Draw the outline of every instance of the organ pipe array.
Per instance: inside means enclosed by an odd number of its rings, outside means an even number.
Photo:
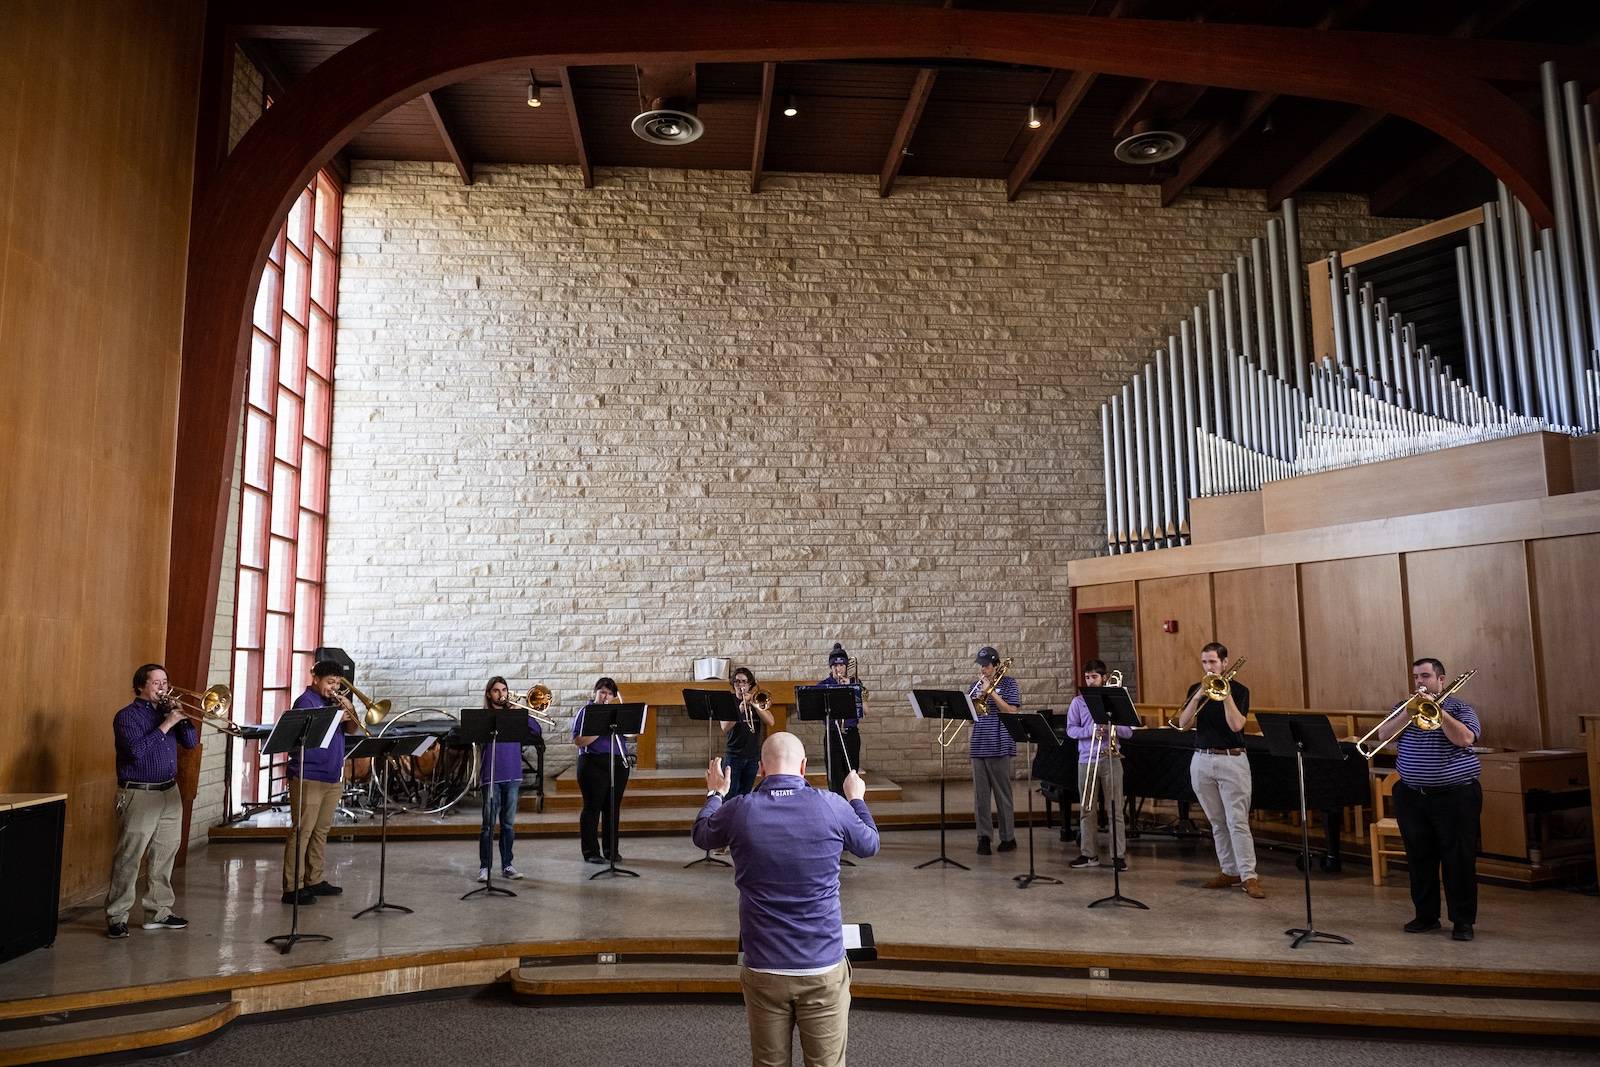
[[[1334,354],[1315,364],[1308,358],[1306,306],[1296,206],[1290,199],[1235,264],[1176,327],[1144,366],[1101,406],[1108,552],[1119,553],[1173,546],[1189,541],[1189,499],[1256,490],[1267,482],[1532,431],[1584,434],[1600,428],[1600,168],[1595,115],[1575,81],[1559,84],[1553,64],[1544,64],[1542,78],[1546,140],[1553,180],[1554,227],[1534,231],[1528,211],[1502,185],[1455,253],[1465,350],[1459,366],[1447,364],[1374,286],[1330,255],[1329,280]]]

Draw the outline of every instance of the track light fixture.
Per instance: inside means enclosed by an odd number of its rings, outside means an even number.
[[[785,105],[781,113],[786,117],[793,117],[797,116],[799,112],[797,100],[794,94],[789,94]]]
[[[1028,107],[1026,126],[1029,130],[1038,130],[1051,118],[1052,112],[1051,107],[1034,104]]]
[[[527,99],[527,105],[531,108],[537,108],[542,106],[541,87],[530,69],[529,76]]]

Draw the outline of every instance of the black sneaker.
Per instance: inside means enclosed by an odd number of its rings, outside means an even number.
[[[583,860],[588,863],[600,865],[605,864],[605,860],[600,855],[596,854],[597,855],[586,855]]]
[[[1473,924],[1467,923],[1456,923],[1453,927],[1452,938],[1457,941],[1470,941],[1474,940],[1474,929]]]
[[[318,883],[304,887],[316,896],[334,896],[342,894],[342,887],[333,885],[325,880]]]
[[[978,855],[992,855],[991,848],[990,838],[986,836],[979,836],[976,851]]]
[[[1080,869],[1099,866],[1100,862],[1097,857],[1080,855],[1068,864],[1069,868]]]
[[[301,889],[298,894],[298,902],[296,893],[292,891],[284,892],[281,897],[282,904],[292,904],[297,902],[302,906],[311,905],[316,903],[317,898],[310,888],[306,887]]]
[[[1015,851],[1018,846],[1016,839],[1002,840],[997,847],[997,852],[1006,852]]]
[[[110,939],[126,939],[129,935],[129,926],[125,923],[113,923],[108,925],[106,936]]]
[[[1403,924],[1403,930],[1408,933],[1421,933],[1439,929],[1442,925],[1438,919],[1428,920],[1416,918]]]
[[[1118,856],[1114,861],[1115,870],[1119,872],[1125,871],[1129,868],[1126,859]]]
[[[148,930],[184,930],[188,925],[186,919],[170,914],[161,920],[147,920],[142,924],[142,928]]]

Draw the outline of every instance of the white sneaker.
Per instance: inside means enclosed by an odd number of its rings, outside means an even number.
[[[502,868],[502,874],[505,879],[512,880],[521,880],[524,876],[513,866],[507,865]]]
[[[489,871],[487,867],[480,867],[476,880],[481,883],[484,883],[488,881]]]

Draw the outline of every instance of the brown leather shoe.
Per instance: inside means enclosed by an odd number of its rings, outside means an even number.
[[[1220,872],[1203,883],[1202,888],[1215,889],[1222,889],[1234,887],[1241,885],[1241,880],[1237,877]]]
[[[1243,889],[1246,894],[1252,898],[1257,899],[1264,899],[1266,895],[1257,878],[1253,877],[1243,882]]]

